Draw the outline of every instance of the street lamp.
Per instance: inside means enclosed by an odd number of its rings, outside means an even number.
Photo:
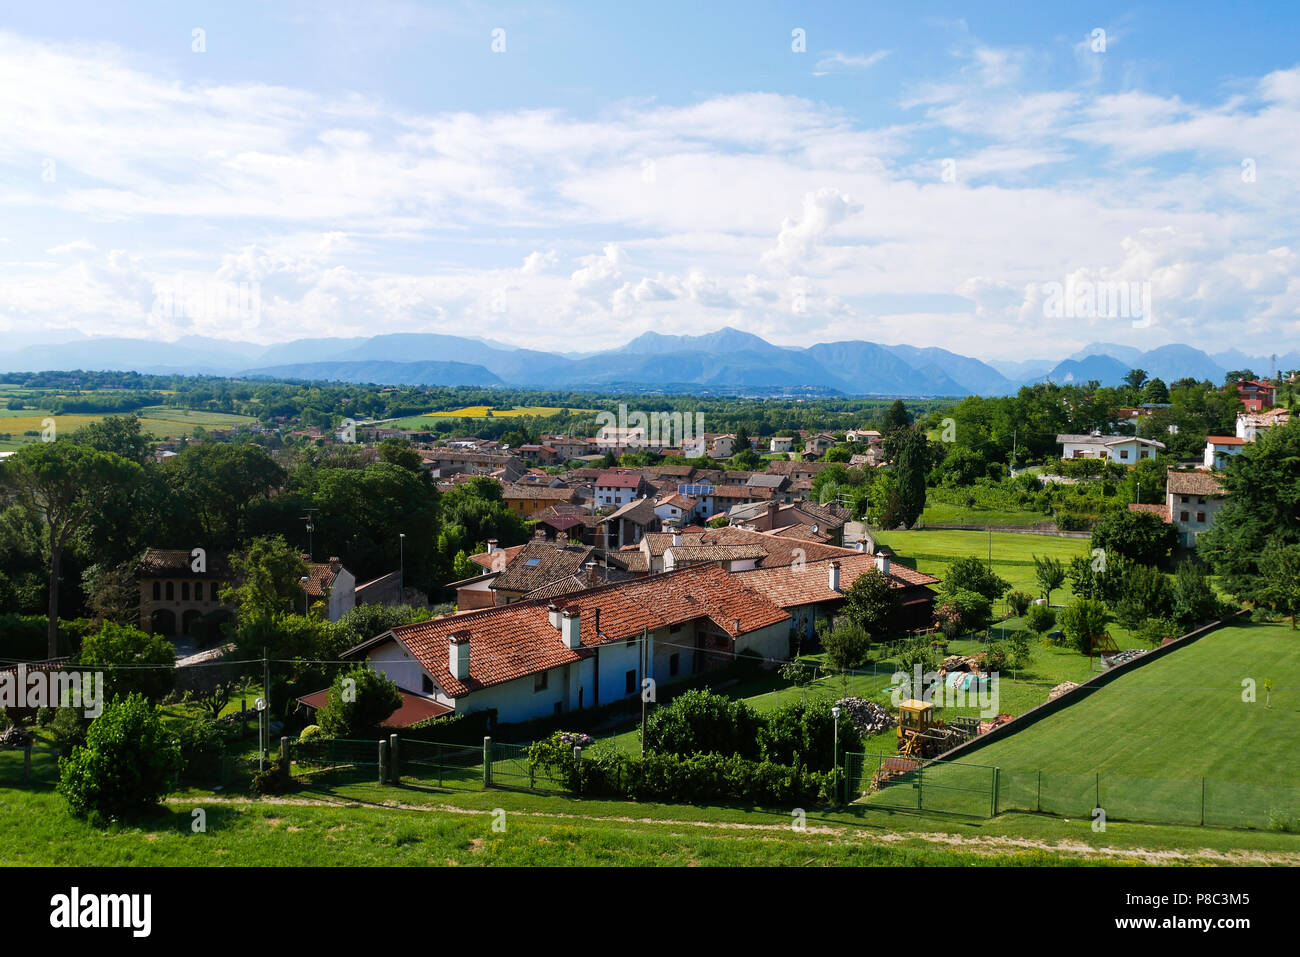
[[[399,533],[399,559],[400,563],[399,568],[399,603],[404,595],[404,545],[405,533]]]
[[[841,712],[840,705],[836,705],[831,708],[834,721],[833,758],[833,770],[834,780],[838,778],[838,722]],[[839,790],[838,779],[835,784],[837,798]]]

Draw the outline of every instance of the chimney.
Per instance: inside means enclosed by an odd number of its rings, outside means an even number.
[[[553,602],[548,604],[548,616],[551,626],[558,631],[561,629],[561,608]]]
[[[890,558],[888,554],[883,552],[878,552],[875,556],[876,566],[881,573],[886,576],[890,576]]]
[[[498,540],[494,538],[487,541],[487,554],[492,555],[496,553],[498,546]]]
[[[674,529],[672,536],[672,543],[674,547],[680,547],[682,544],[682,535],[680,529]]]
[[[594,560],[590,560],[585,565],[587,576],[587,580],[588,584],[594,586],[598,581],[598,563]]]
[[[567,532],[563,531],[557,532],[556,541],[561,546],[567,546],[568,542],[568,537]]]
[[[562,639],[566,648],[576,649],[581,646],[580,630],[580,609],[576,606],[571,606],[562,612]]]
[[[453,678],[462,681],[468,680],[470,668],[470,636],[468,631],[456,632],[450,637],[449,646],[449,670]]]
[[[335,556],[331,556],[328,560],[329,564],[333,570],[337,570],[341,563],[339,557]]]
[[[829,588],[834,592],[840,592],[840,574],[841,568],[839,560],[834,560],[829,563]]]

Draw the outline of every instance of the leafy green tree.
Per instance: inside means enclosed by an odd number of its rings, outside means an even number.
[[[1172,602],[1172,616],[1186,629],[1218,618],[1221,610],[1220,603],[1203,568],[1194,562],[1186,561],[1178,566],[1173,587]]]
[[[165,729],[154,706],[141,695],[133,694],[127,698],[113,701],[87,729],[85,746],[73,747],[70,755],[59,759],[60,780],[56,790],[66,799],[73,815],[98,820],[120,820],[143,812],[155,806],[168,791],[183,765],[177,736]]]
[[[976,556],[965,556],[949,564],[944,574],[943,584],[952,588],[969,590],[982,596],[990,603],[1002,597],[1010,587],[1009,583],[996,574],[985,561]]]
[[[880,642],[888,639],[893,632],[901,606],[898,590],[892,587],[891,579],[882,574],[877,568],[871,568],[858,576],[847,589],[844,612],[848,619],[872,641]]]
[[[76,533],[89,522],[115,491],[131,486],[141,478],[141,467],[112,452],[102,452],[68,441],[35,443],[25,446],[3,464],[2,483],[13,492],[20,503],[40,515],[45,525],[50,575],[49,579],[47,640],[49,658],[58,657],[59,578],[64,554]]]
[[[423,474],[423,461],[419,453],[412,448],[409,440],[391,437],[379,442],[378,449],[380,461],[400,467],[417,474]]]
[[[1142,391],[1142,398],[1145,403],[1160,404],[1169,402],[1169,390],[1165,383],[1159,378],[1152,378],[1145,386]]]
[[[1297,629],[1297,616],[1300,612],[1300,545],[1285,545],[1274,538],[1269,544],[1261,558],[1261,568],[1269,580],[1261,596],[1275,612],[1289,616],[1292,630]]]
[[[1040,558],[1034,554],[1033,558],[1036,579],[1043,591],[1044,596],[1050,605],[1051,593],[1062,585],[1065,579],[1065,568],[1059,559],[1048,557]]]
[[[1159,515],[1149,512],[1134,512],[1125,508],[1112,511],[1096,526],[1091,537],[1091,547],[1104,549],[1107,555],[1119,554],[1140,565],[1158,565],[1165,561],[1177,540],[1177,530]]]
[[[947,616],[951,624],[952,635],[980,632],[988,628],[991,622],[991,602],[981,593],[952,585],[945,580],[941,592],[942,605],[949,610]]]
[[[287,477],[282,468],[259,446],[251,444],[204,443],[189,446],[163,464],[163,472],[173,493],[174,511],[172,519],[176,537],[212,549],[228,549],[236,547],[243,537],[245,516],[255,504],[283,485]]]
[[[1030,605],[1025,615],[1025,623],[1031,630],[1040,636],[1044,635],[1055,627],[1057,619],[1055,611],[1048,605]]]
[[[1138,368],[1130,370],[1124,377],[1125,383],[1133,390],[1139,390],[1147,380],[1147,374],[1145,370]]]
[[[1107,612],[1104,604],[1097,600],[1080,598],[1075,600],[1062,611],[1060,619],[1062,629],[1082,655],[1090,655],[1095,643],[1106,634]]]
[[[865,661],[871,644],[871,635],[852,620],[838,622],[834,627],[824,627],[819,629],[819,639],[826,654],[827,663],[838,673],[845,675]],[[823,618],[818,625],[826,626],[826,622]]]
[[[242,551],[232,554],[230,560],[235,580],[224,585],[221,592],[222,601],[236,606],[240,624],[301,611],[304,594],[300,579],[307,574],[307,566],[300,554],[280,536],[256,538]]]
[[[89,669],[103,669],[105,673],[105,696],[109,698],[139,694],[154,702],[159,702],[171,692],[175,683],[175,648],[171,641],[160,635],[148,634],[136,628],[105,621],[97,632],[84,636],[78,658],[79,665]]]
[[[330,687],[326,702],[318,712],[318,723],[324,732],[331,737],[356,738],[372,733],[401,705],[401,696],[396,684],[386,677],[363,664],[358,665],[338,675]]]
[[[1300,482],[1295,481],[1300,468],[1300,416],[1283,427],[1270,429],[1237,455],[1232,456],[1222,480],[1228,495],[1212,526],[1198,537],[1197,551],[1212,567],[1224,589],[1239,599],[1266,604],[1270,584],[1267,575],[1261,572],[1261,561],[1270,542],[1275,540],[1281,546],[1300,544]]]
[[[1123,578],[1121,599],[1114,605],[1117,620],[1127,628],[1135,631],[1147,618],[1166,618],[1171,614],[1173,607],[1172,589],[1167,578],[1157,569],[1151,566],[1138,564],[1132,567]]]
[[[906,428],[892,432],[884,444],[885,455],[893,464],[893,475],[897,484],[899,520],[909,530],[920,517],[925,508],[926,498],[926,480],[932,465],[932,450],[925,432],[918,428]]]
[[[887,437],[901,429],[910,428],[914,419],[901,399],[894,401],[885,416],[881,431],[882,437]]]

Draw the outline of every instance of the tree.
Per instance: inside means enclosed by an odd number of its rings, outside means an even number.
[[[363,664],[359,664],[337,676],[330,687],[326,702],[318,712],[318,723],[326,734],[332,737],[357,738],[374,732],[402,703],[401,695],[396,685],[384,675]]]
[[[95,564],[85,569],[82,576],[82,588],[94,619],[125,625],[139,622],[141,602],[139,586],[135,578],[138,559],[110,566]]]
[[[901,399],[894,401],[885,416],[881,431],[882,437],[887,437],[898,430],[910,427],[913,421],[912,416]]]
[[[884,444],[885,455],[893,464],[893,475],[897,483],[899,520],[909,530],[917,521],[925,508],[926,498],[926,479],[932,465],[932,453],[929,441],[924,431],[918,428],[903,428],[892,433]]]
[[[1218,618],[1221,610],[1219,601],[1212,588],[1203,568],[1192,561],[1185,561],[1178,567],[1173,586],[1172,603],[1172,616],[1186,629]]]
[[[1289,616],[1292,630],[1297,629],[1297,616],[1300,612],[1300,545],[1286,545],[1277,540],[1271,540],[1260,561],[1261,568],[1269,580],[1260,595],[1274,611]]]
[[[1173,608],[1172,590],[1168,580],[1157,568],[1141,564],[1132,566],[1122,578],[1121,597],[1114,607],[1117,619],[1127,628],[1135,630],[1148,618],[1168,618]]]
[[[1025,622],[1030,629],[1040,636],[1044,635],[1055,627],[1057,618],[1055,611],[1049,605],[1031,605],[1027,610],[1025,617]]]
[[[240,624],[293,612],[299,608],[304,596],[301,579],[307,573],[307,566],[300,554],[280,536],[256,538],[243,551],[233,554],[230,559],[235,580],[223,586],[221,593],[222,601],[236,606]]]
[[[104,621],[98,631],[84,637],[78,659],[79,665],[88,669],[105,671],[105,695],[108,699],[137,694],[158,703],[171,692],[175,683],[175,648],[170,640],[160,635],[148,634],[136,628]]]
[[[1058,559],[1048,557],[1040,558],[1034,554],[1035,577],[1043,592],[1044,596],[1050,605],[1051,593],[1062,585],[1065,579],[1065,572],[1062,562]]]
[[[892,587],[891,580],[876,568],[871,568],[858,576],[846,592],[845,613],[850,621],[873,641],[884,641],[892,634],[901,604],[897,590]]]
[[[73,816],[117,820],[140,813],[156,805],[167,792],[174,777],[181,770],[182,760],[177,737],[164,728],[155,707],[140,695],[132,694],[126,700],[114,700],[88,728],[85,746],[74,747],[70,755],[59,760],[60,780],[56,790],[65,797]]]
[[[103,452],[67,441],[26,445],[4,465],[4,484],[12,489],[21,503],[34,510],[43,518],[46,527],[50,575],[48,599],[48,657],[58,657],[58,626],[59,580],[64,551],[75,535],[116,491],[134,485],[141,477],[141,467],[112,452]]]
[[[1177,530],[1159,515],[1149,512],[1134,512],[1124,508],[1110,511],[1094,529],[1091,538],[1091,548],[1102,548],[1108,555],[1119,554],[1140,565],[1158,565],[1164,562],[1177,541]]]
[[[1061,612],[1060,619],[1062,629],[1082,655],[1091,655],[1096,642],[1106,634],[1107,613],[1104,604],[1097,600],[1079,598],[1075,600]]]
[[[1267,604],[1268,576],[1261,572],[1262,557],[1271,540],[1276,540],[1281,546],[1300,544],[1300,486],[1295,477],[1300,468],[1300,416],[1283,427],[1270,429],[1237,455],[1232,456],[1221,481],[1227,492],[1227,498],[1210,529],[1200,535],[1197,541],[1198,554],[1211,565],[1223,588],[1238,599]]]
[[[834,627],[826,627],[826,620],[819,620],[819,639],[826,654],[827,664],[843,677],[845,689],[847,695],[847,682],[851,671],[865,661],[871,643],[872,637],[865,629],[852,620],[837,622]]]
[[[251,444],[202,443],[188,447],[164,463],[163,470],[175,502],[174,526],[180,536],[211,549],[228,549],[236,546],[244,535],[243,522],[249,509],[284,483],[286,475],[277,463],[259,446]]]
[[[1147,379],[1147,374],[1145,370],[1138,368],[1130,370],[1124,377],[1124,382],[1135,391],[1140,390]]]
[[[1154,404],[1161,404],[1168,403],[1169,399],[1169,390],[1165,383],[1159,378],[1152,378],[1145,386],[1142,391],[1142,398],[1144,402]]]
[[[950,638],[959,634],[984,631],[991,623],[991,603],[984,595],[971,590],[954,586],[945,581],[942,590],[942,602],[939,617],[948,622],[948,628],[945,632]]]
[[[423,461],[419,453],[412,448],[409,440],[391,437],[380,442],[378,448],[380,460],[418,474],[423,474]]]
[[[984,597],[990,603],[1002,597],[1010,587],[1009,583],[994,573],[985,561],[975,556],[965,556],[951,563],[944,574],[944,586],[972,591]]]

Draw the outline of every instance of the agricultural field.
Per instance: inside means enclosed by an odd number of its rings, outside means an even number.
[[[422,417],[463,418],[483,418],[548,417],[557,415],[567,410],[560,407],[536,406],[522,406],[506,409],[483,405],[465,407],[455,410],[424,413]],[[593,413],[598,410],[570,408],[566,411],[577,413]]]
[[[150,406],[139,409],[143,429],[157,439],[177,438],[192,434],[195,428],[230,428],[255,423],[252,417],[231,414],[170,408],[165,406]],[[16,411],[0,408],[0,435],[9,434],[9,439],[0,438],[0,451],[11,451],[31,442],[41,440],[39,435],[25,435],[26,432],[41,432],[45,427],[45,420],[53,419],[57,434],[68,434],[77,429],[105,418],[107,413],[67,414],[53,415],[46,411],[27,409]]]

